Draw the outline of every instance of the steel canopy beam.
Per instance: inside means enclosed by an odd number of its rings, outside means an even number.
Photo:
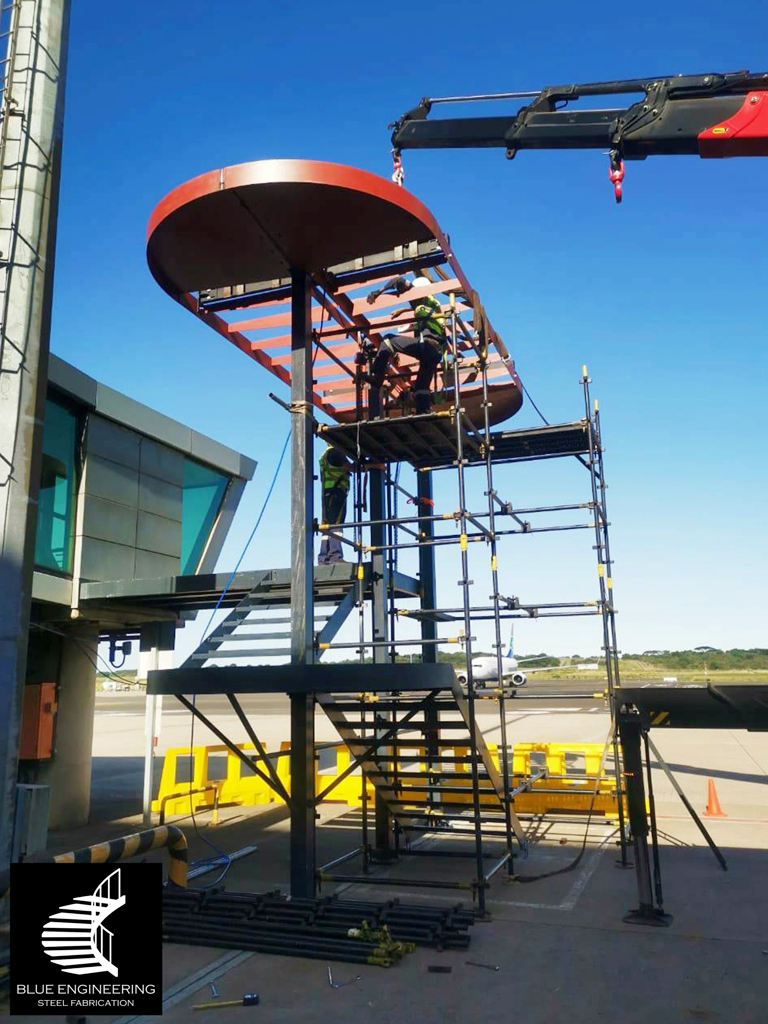
[[[311,693],[359,693],[361,685],[360,668],[358,664],[316,664],[306,665],[185,667],[174,669],[150,671],[148,675],[148,694],[185,694],[212,695],[220,694]],[[365,665],[365,690],[373,692],[393,690],[409,691],[450,689],[455,679],[454,669],[448,664],[390,664]]]

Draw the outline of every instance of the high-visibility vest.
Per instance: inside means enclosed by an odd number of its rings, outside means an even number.
[[[323,453],[319,461],[321,480],[323,490],[330,490],[338,487],[346,493],[349,489],[350,470],[348,465],[336,467],[329,463],[328,456],[332,450],[329,446]]]
[[[415,309],[414,314],[418,331],[426,331],[443,339],[446,333],[441,303],[433,296],[426,296]]]

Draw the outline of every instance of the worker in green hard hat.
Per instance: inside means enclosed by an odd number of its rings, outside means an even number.
[[[371,384],[369,394],[369,419],[381,417],[381,400],[380,391],[390,358],[396,353],[402,353],[417,359],[419,366],[412,392],[417,414],[428,413],[432,404],[431,383],[445,351],[447,336],[441,303],[431,294],[411,300],[407,306],[391,315],[393,319],[410,311],[413,325],[401,329],[414,333],[385,335],[371,367]],[[416,276],[411,282],[403,277],[394,278],[378,289],[372,291],[366,299],[372,305],[380,295],[388,293],[399,296],[408,293],[411,289],[434,284],[426,276]]]
[[[319,460],[322,495],[322,520],[325,525],[336,526],[343,523],[346,517],[347,501],[353,465],[338,449],[328,446]],[[318,561],[318,565],[329,565],[343,561],[342,544],[340,538],[326,535],[322,539]]]

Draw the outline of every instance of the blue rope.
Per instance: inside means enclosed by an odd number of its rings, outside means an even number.
[[[290,430],[285,441],[269,488],[256,522],[236,564],[209,619],[204,631],[204,638],[201,645],[210,637],[209,631],[213,620],[223,601],[231,585],[261,522],[273,492],[286,452],[291,435]],[[210,840],[201,834],[196,823],[195,815],[190,803],[190,808],[193,825],[196,833],[210,848],[216,852],[217,857],[205,858],[196,861],[190,866],[195,867],[223,860],[224,868],[214,881],[199,888],[210,889],[220,883],[227,873],[232,863],[231,857],[219,848]],[[190,751],[193,747],[195,717],[193,712],[192,716],[190,738]],[[196,693],[192,699],[193,709],[196,705]],[[192,786],[192,777],[190,777],[190,790]]]
[[[205,635],[201,644],[210,637],[208,631],[215,616],[221,605],[250,545],[263,517],[274,489],[285,455],[291,435],[290,430],[283,445],[279,460],[264,502],[254,527],[233,570],[211,615],[204,631]]]

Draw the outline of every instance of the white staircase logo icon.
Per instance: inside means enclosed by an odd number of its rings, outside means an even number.
[[[75,897],[76,902],[59,907],[59,912],[51,915],[42,932],[42,944],[47,955],[67,973],[81,975],[108,972],[117,978],[119,970],[111,963],[113,934],[102,925],[103,920],[126,902],[125,897],[121,893],[120,869],[117,869],[99,884],[92,895]]]

